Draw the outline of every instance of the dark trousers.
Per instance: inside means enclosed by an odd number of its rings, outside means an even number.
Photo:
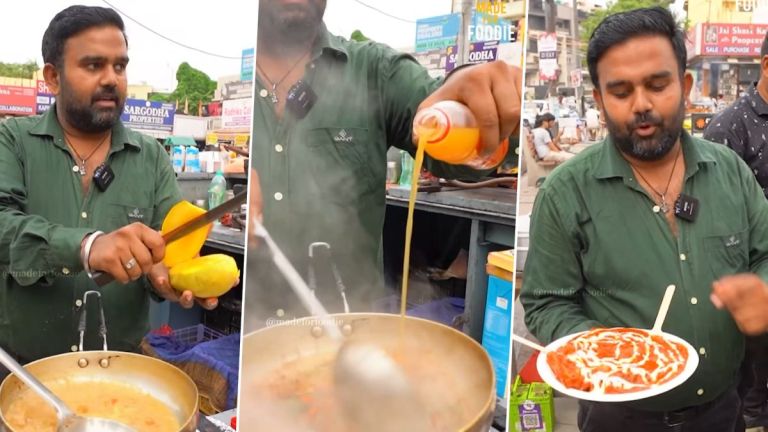
[[[578,425],[580,432],[741,432],[745,431],[744,421],[741,414],[741,401],[735,385],[714,400],[701,405],[670,412],[654,412],[638,410],[621,404],[579,401]]]
[[[768,335],[747,338],[746,345],[745,355],[741,370],[741,379],[740,392],[743,398],[743,407],[744,415],[755,417],[766,414],[768,406]]]

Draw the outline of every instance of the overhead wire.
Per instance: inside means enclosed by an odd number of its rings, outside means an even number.
[[[415,24],[417,21],[407,19],[393,15],[387,12],[377,8],[364,2],[360,0],[352,0],[355,2],[363,6],[373,10],[388,17],[404,22],[409,23]]]
[[[150,32],[170,42],[185,48],[207,55],[225,59],[237,60],[241,60],[242,56],[230,56],[218,54],[191,46],[177,41],[158,32],[130,16],[112,4],[107,0],[102,0],[103,2],[123,16]]]

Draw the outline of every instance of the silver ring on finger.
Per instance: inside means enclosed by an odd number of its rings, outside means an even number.
[[[125,269],[127,270],[131,270],[137,264],[136,259],[132,257],[129,261],[124,264]]]

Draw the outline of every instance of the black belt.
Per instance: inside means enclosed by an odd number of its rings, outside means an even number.
[[[701,413],[710,409],[714,405],[720,402],[724,397],[728,397],[731,393],[736,391],[736,386],[732,385],[714,399],[703,404],[684,408],[678,410],[663,412],[660,413],[665,424],[672,427],[679,426],[700,416]]]

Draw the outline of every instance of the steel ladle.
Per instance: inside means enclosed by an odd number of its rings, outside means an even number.
[[[361,341],[346,341],[338,327],[332,322],[327,311],[313,294],[311,290],[271,237],[266,229],[257,219],[253,217],[252,226],[255,234],[263,239],[271,253],[275,264],[312,316],[319,318],[323,327],[329,336],[340,345],[333,366],[335,387],[343,411],[354,426],[354,430],[365,430],[371,432],[398,432],[406,430],[428,431],[429,425],[426,411],[405,374],[396,362],[380,347]]]
[[[49,404],[55,408],[57,412],[58,421],[57,432],[136,432],[136,430],[128,426],[114,420],[102,418],[79,416],[74,412],[60,399],[24,368],[11,356],[6,351],[0,347],[0,361],[5,367],[45,400]]]

